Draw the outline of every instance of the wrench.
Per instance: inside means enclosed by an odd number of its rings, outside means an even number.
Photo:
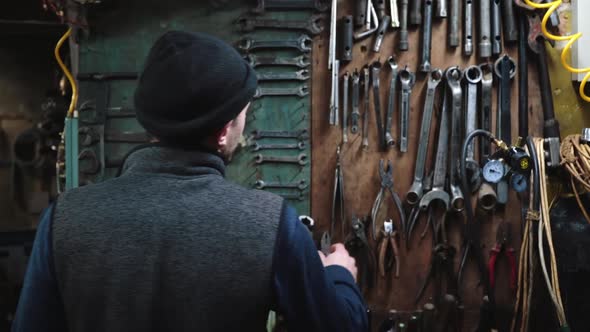
[[[373,51],[374,52],[376,53],[380,51],[383,39],[391,20],[392,19],[388,16],[383,16],[379,27],[377,31],[377,32],[374,44]]]
[[[447,0],[437,0],[437,8],[436,17],[439,18],[446,18],[447,16]]]
[[[319,0],[291,0],[287,1],[281,0],[258,0],[258,7],[254,11],[258,13],[263,13],[266,9],[291,10],[310,9],[322,12],[326,11],[330,7],[325,1]]]
[[[467,107],[466,111],[465,128],[465,134],[467,135],[476,129],[477,125],[478,95],[478,86],[484,76],[479,66],[470,66],[465,71],[465,78],[467,82],[467,86],[466,103]],[[466,156],[466,166],[469,176],[470,185],[473,192],[477,191],[481,183],[481,173],[479,165],[475,158],[475,144],[473,141],[469,144]]]
[[[429,139],[430,135],[430,130],[432,119],[434,101],[436,90],[442,78],[442,72],[438,69],[434,69],[428,74],[427,85],[427,89],[421,126],[419,142],[414,175],[414,180],[412,185],[406,196],[406,200],[410,205],[414,205],[418,203],[422,197],[423,191],[423,184],[425,169],[425,165]]]
[[[391,131],[394,108],[396,104],[396,94],[397,90],[396,87],[398,72],[398,66],[393,56],[392,56],[387,59],[392,72],[388,101],[388,106],[386,118],[385,129],[385,142],[388,147],[393,147],[395,143]]]
[[[304,150],[306,147],[305,143],[301,141],[302,142],[296,143],[286,143],[268,144],[264,144],[254,143],[252,146],[252,151],[269,150],[282,150],[295,149]]]
[[[312,35],[320,34],[324,29],[324,24],[327,16],[320,14],[310,15],[312,16],[307,20],[287,20],[267,18],[242,16],[243,17],[238,18],[236,22],[241,32],[251,32],[257,29],[274,29],[297,30],[303,30]]]
[[[353,37],[353,23],[352,16],[348,15],[350,16],[346,16],[342,19],[341,28],[341,37],[342,39],[340,43],[340,55],[341,53],[340,60],[346,62],[353,60],[352,59]]]
[[[420,200],[419,207],[422,211],[426,211],[433,201],[439,201],[443,203],[447,211],[449,210],[450,198],[449,194],[444,190],[447,170],[449,135],[449,119],[446,87],[443,94],[443,101],[440,116],[440,123],[437,147],[434,168],[434,172],[432,185],[432,189],[424,194]],[[447,77],[449,69],[447,69]]]
[[[397,0],[390,0],[390,8],[391,24],[393,28],[396,28],[400,26],[398,9],[397,2]]]
[[[244,38],[239,41],[237,46],[241,51],[248,52],[253,51],[259,49],[295,49],[302,52],[307,53],[311,51],[312,47],[312,39],[306,35],[301,35],[298,39],[282,40],[257,40],[247,37]]]
[[[454,48],[459,46],[459,29],[460,11],[459,0],[450,0],[450,12],[449,35],[448,34],[449,41],[449,46]]]
[[[491,23],[492,45],[492,55],[499,55],[502,51],[501,23],[500,0],[491,0]]]
[[[245,55],[245,60],[249,63],[251,67],[255,68],[261,66],[293,66],[301,68],[305,68],[309,67],[311,63],[309,55],[302,55],[292,58],[273,56],[266,56],[250,54]]]
[[[410,13],[409,14],[409,24],[414,25],[420,25],[422,20],[421,14],[422,8],[422,1],[424,0],[412,0]]]
[[[513,0],[503,0],[502,6],[503,11],[504,35],[505,40],[509,42],[513,42],[518,40],[518,30],[517,28],[515,14],[513,6]]]
[[[400,38],[398,48],[401,51],[406,51],[409,49],[408,34],[408,0],[400,0],[401,9],[400,26]]]
[[[471,56],[473,53],[473,4],[472,0],[465,0],[464,7],[464,37],[464,54],[467,56]]]
[[[507,55],[505,55],[496,61],[494,68],[496,74],[500,80],[498,92],[498,107],[496,127],[497,131],[497,137],[506,142],[511,142],[511,132],[510,91],[510,80],[516,75],[516,65],[512,59]],[[497,199],[497,203],[502,204],[506,204],[508,201],[508,194],[509,188],[507,180],[504,179],[498,183],[496,189]]]
[[[309,94],[309,89],[306,83],[300,86],[292,88],[268,88],[258,87],[253,97],[254,99],[260,98],[266,96],[293,96],[304,97]]]
[[[330,103],[329,124],[331,125],[338,126],[339,122],[339,60],[335,60],[332,66],[332,87]]]
[[[352,75],[352,103],[351,126],[351,133],[355,135],[358,131],[358,124],[360,116],[359,106],[360,86],[360,76],[358,70],[355,69]]]
[[[407,65],[399,74],[401,86],[400,95],[401,93],[400,100],[400,152],[407,152],[408,146],[408,130],[410,119],[409,120],[410,112],[410,101],[412,89],[414,85],[415,81],[415,75],[407,69]]]
[[[342,135],[343,143],[348,143],[348,110],[349,82],[351,78],[348,70],[343,76],[343,88],[342,115]]]
[[[450,89],[452,98],[451,105],[452,105],[451,112],[451,143],[449,176],[451,193],[451,205],[453,209],[458,212],[464,210],[464,200],[459,181],[460,178],[458,173],[459,167],[461,143],[462,139],[462,129],[461,125],[462,111],[462,100],[463,96],[461,86],[461,81],[463,74],[459,68],[460,67],[452,67],[447,70],[446,75],[448,85]]]
[[[257,77],[259,81],[278,81],[295,80],[304,81],[309,79],[310,75],[309,70],[303,69],[295,72],[277,72],[257,73]]]
[[[491,57],[492,53],[492,47],[490,39],[491,37],[491,22],[490,18],[491,8],[490,6],[491,4],[489,0],[480,0],[479,5],[479,38],[479,54],[481,58],[486,58]]]
[[[256,189],[262,190],[266,188],[281,189],[298,189],[301,191],[307,188],[308,186],[306,180],[303,179],[299,181],[287,184],[283,184],[278,182],[266,182],[262,180],[257,180],[254,185]]]
[[[422,63],[420,67],[420,71],[425,73],[430,72],[431,66],[431,46],[432,24],[432,0],[426,0],[424,4],[424,23],[423,27],[422,58]]]
[[[334,77],[334,72],[333,67],[336,60],[336,53],[337,23],[337,0],[332,0],[330,19],[329,43],[329,52],[328,65],[328,69],[332,70],[333,75]],[[334,87],[334,81],[332,81],[332,87]],[[336,79],[338,76],[336,73]],[[333,95],[334,93],[333,89],[332,91]]]
[[[288,131],[262,130],[255,130],[252,132],[252,136],[254,139],[271,138],[286,138],[305,139],[309,138],[307,129],[300,129],[302,130]]]
[[[370,112],[369,92],[370,78],[370,71],[368,67],[363,68],[364,82],[364,102],[363,125],[363,129],[362,148],[366,150],[368,147],[369,142],[368,139],[368,127]]]
[[[306,153],[302,153],[297,156],[291,156],[287,157],[283,156],[265,156],[261,154],[257,154],[255,157],[255,164],[270,163],[279,163],[298,164],[302,166],[306,165],[308,161]]]
[[[382,64],[378,61],[376,61],[371,64],[371,72],[373,91],[373,96],[374,108],[376,119],[377,130],[378,136],[378,146],[384,150],[385,150],[385,140],[383,127],[382,122],[381,108],[380,99],[380,82],[379,77]]]
[[[480,64],[480,68],[482,72],[482,78],[481,82],[482,86],[481,90],[480,121],[480,128],[491,132],[492,95],[493,87],[493,67],[488,63]],[[485,160],[490,154],[490,144],[488,140],[481,139],[480,142],[480,159]]]

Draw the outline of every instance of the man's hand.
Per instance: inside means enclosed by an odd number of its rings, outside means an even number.
[[[320,250],[318,253],[322,262],[325,267],[332,265],[338,265],[343,267],[347,269],[352,275],[356,282],[357,276],[357,268],[355,258],[351,257],[343,244],[338,243],[330,246],[330,254],[326,256]]]

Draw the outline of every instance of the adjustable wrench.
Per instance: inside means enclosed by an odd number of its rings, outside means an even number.
[[[385,150],[385,140],[382,122],[381,108],[380,99],[380,82],[379,77],[382,64],[378,61],[376,61],[371,64],[371,73],[373,92],[373,98],[374,108],[376,119],[377,130],[378,136],[378,147]]]
[[[490,18],[491,10],[491,6],[490,0],[480,0],[479,3],[479,56],[482,58],[486,58],[491,57],[492,53],[491,34],[491,22]]]
[[[480,68],[482,72],[481,89],[480,118],[480,128],[491,132],[492,95],[493,89],[493,77],[494,75],[492,66],[488,63],[480,64]],[[490,154],[490,144],[488,140],[480,139],[480,159],[485,160]]]
[[[502,6],[503,12],[504,32],[504,36],[505,40],[509,42],[513,42],[518,40],[518,32],[516,22],[515,14],[513,6],[513,0],[503,0]]]
[[[451,194],[451,205],[453,209],[458,212],[464,210],[464,199],[459,180],[460,178],[458,172],[459,168],[461,143],[462,141],[462,102],[463,96],[461,86],[461,80],[463,75],[459,67],[452,67],[447,70],[446,75],[448,85],[450,89],[452,98],[451,103],[452,107],[451,108],[451,141],[449,177]]]
[[[255,130],[252,132],[252,136],[254,139],[273,138],[286,138],[305,139],[309,138],[308,131],[307,129],[302,129],[300,130],[291,131],[259,130]]]
[[[358,124],[360,116],[359,106],[360,88],[360,76],[356,68],[352,75],[352,103],[351,126],[351,133],[355,135],[358,131]]]
[[[352,60],[353,36],[353,23],[352,16],[348,15],[350,16],[346,16],[342,19],[341,28],[340,55],[340,61],[348,62]]]
[[[450,47],[459,47],[459,35],[460,9],[460,5],[459,0],[450,0],[450,15],[449,32],[448,36],[449,40],[448,42]]]
[[[303,69],[295,72],[277,72],[257,73],[257,77],[259,81],[280,81],[295,80],[304,81],[309,79],[310,75],[309,70]]]
[[[252,151],[271,150],[288,150],[293,149],[304,150],[306,147],[305,143],[301,141],[302,142],[296,143],[286,143],[266,144],[254,143],[252,146]]]
[[[391,24],[393,28],[396,28],[400,26],[398,9],[397,2],[397,0],[390,0],[390,8]]]
[[[368,67],[363,68],[364,86],[364,108],[363,119],[362,148],[367,149],[369,144],[368,137],[368,132],[369,126],[368,128],[370,113],[369,91],[370,79],[370,71]]]
[[[409,24],[414,25],[420,25],[422,20],[421,14],[422,2],[424,0],[411,0],[411,9],[409,15]]]
[[[439,18],[446,18],[447,16],[447,0],[437,0],[437,6],[436,17]]]
[[[378,30],[377,28],[376,36],[373,49],[373,52],[379,52],[381,48],[382,43],[385,33],[387,30],[390,23],[391,19],[390,17],[386,15],[387,16],[383,16],[380,24]]]
[[[464,39],[464,55],[469,56],[473,55],[473,28],[474,30],[473,23],[473,0],[465,0],[464,5],[464,31],[463,35]]]
[[[306,83],[298,87],[288,88],[268,88],[258,87],[253,97],[254,99],[260,98],[266,96],[297,96],[301,98],[307,96],[309,93],[309,89]]]
[[[287,184],[283,184],[278,182],[268,182],[261,180],[257,180],[254,185],[256,189],[262,190],[266,188],[283,189],[298,189],[302,191],[308,187],[306,180],[303,179],[297,182]]]
[[[424,22],[422,34],[422,61],[420,67],[420,71],[425,73],[430,72],[431,64],[431,47],[432,25],[432,0],[426,0],[424,4]]]
[[[348,71],[343,75],[343,86],[342,90],[343,95],[342,106],[342,135],[343,143],[348,143],[348,119],[349,87],[350,75]]]
[[[423,184],[425,169],[426,158],[430,133],[436,89],[442,78],[442,73],[440,69],[435,69],[428,73],[427,85],[427,89],[421,126],[418,149],[414,174],[414,180],[412,185],[406,196],[406,200],[410,205],[414,205],[418,203],[422,197],[423,191]]]
[[[494,67],[495,73],[500,80],[498,92],[498,107],[496,127],[497,131],[497,137],[506,142],[511,142],[511,132],[510,91],[510,82],[516,73],[516,64],[507,54],[495,61]],[[498,183],[496,189],[497,199],[497,203],[502,204],[506,204],[508,201],[508,194],[509,188],[507,180],[504,179]]]
[[[268,9],[289,10],[293,10],[310,9],[322,12],[327,10],[329,8],[328,4],[324,1],[320,0],[291,0],[287,1],[281,0],[258,0],[258,6],[254,11],[261,13]]]
[[[465,135],[467,135],[476,129],[477,125],[478,97],[478,85],[482,80],[483,74],[479,66],[471,66],[466,69],[464,76],[467,82],[466,104]],[[481,173],[479,164],[475,159],[475,142],[472,141],[469,145],[466,156],[466,166],[468,173],[471,188],[473,192],[477,191],[481,183]]]
[[[385,125],[385,142],[388,147],[393,147],[395,143],[391,131],[392,123],[394,108],[396,104],[396,87],[398,72],[398,66],[392,55],[388,60],[392,72],[388,101],[388,106]]]
[[[401,51],[406,51],[409,49],[408,32],[408,0],[400,0],[401,9],[400,26],[400,31],[398,49]]]
[[[246,61],[254,68],[261,66],[293,66],[301,68],[305,68],[309,67],[311,63],[310,60],[309,55],[301,55],[293,58],[273,56],[267,56],[248,54],[245,57]]]
[[[501,21],[500,0],[491,0],[491,23],[492,45],[492,55],[499,55],[502,51]]]
[[[270,163],[280,163],[297,164],[302,166],[306,165],[308,161],[306,153],[302,153],[297,156],[265,156],[261,154],[257,154],[255,157],[255,164]]]
[[[243,16],[237,19],[237,24],[241,32],[251,32],[258,28],[267,29],[303,30],[312,35],[316,35],[320,33],[324,30],[324,24],[326,16],[322,14],[317,14],[312,16],[307,20],[287,20],[267,18],[257,17],[251,17]]]
[[[400,95],[401,93],[400,100],[400,152],[407,152],[408,146],[408,130],[410,119],[409,120],[410,112],[410,101],[412,89],[414,85],[415,81],[415,75],[407,69],[407,65],[399,74],[401,86]]]
[[[244,38],[239,41],[237,46],[241,51],[248,52],[260,49],[295,49],[301,52],[307,53],[311,51],[312,47],[312,39],[306,35],[301,35],[298,39],[284,40],[257,40],[247,37]]]

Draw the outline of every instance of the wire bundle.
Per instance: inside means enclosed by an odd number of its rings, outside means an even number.
[[[590,192],[590,145],[581,143],[581,135],[570,135],[564,139],[561,145],[560,152],[562,161],[561,163],[570,175],[570,180],[572,189],[577,202],[587,222],[590,223],[590,215],[584,206],[580,198],[580,193],[578,192],[577,185],[582,187],[584,192]]]

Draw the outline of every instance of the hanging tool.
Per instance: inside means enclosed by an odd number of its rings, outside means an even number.
[[[451,198],[451,207],[458,212],[463,211],[465,203],[464,194],[461,190],[459,184],[460,178],[458,169],[460,154],[461,140],[463,128],[462,121],[463,103],[463,93],[461,87],[461,81],[464,73],[457,67],[452,67],[446,70],[446,78],[451,94],[451,129],[449,175]]]
[[[465,0],[464,5],[464,29],[463,34],[464,40],[463,51],[464,55],[470,57],[473,53],[473,37],[474,33],[473,32],[474,28],[473,11],[474,10],[473,5],[473,0]]]
[[[499,55],[502,51],[502,46],[501,23],[501,15],[500,0],[491,0],[491,23],[492,45],[492,55]]]
[[[422,59],[420,67],[420,71],[426,73],[430,71],[431,67],[431,47],[432,25],[432,14],[433,10],[432,6],[432,1],[429,0],[424,3],[424,23],[422,29]]]
[[[364,98],[364,103],[363,122],[362,145],[363,150],[367,150],[369,143],[368,137],[370,112],[369,90],[370,80],[370,70],[368,66],[363,68]]]
[[[500,223],[496,232],[496,241],[495,245],[490,252],[490,258],[488,263],[490,287],[493,290],[495,286],[495,270],[498,257],[503,253],[507,257],[510,267],[510,288],[515,291],[516,287],[516,267],[515,250],[511,246],[511,231],[509,225],[504,221]]]
[[[391,24],[393,28],[398,28],[400,25],[398,9],[397,0],[390,0],[390,8]]]
[[[343,92],[342,111],[342,143],[348,143],[348,121],[349,87],[349,83],[351,79],[349,72],[348,71],[344,73],[343,77],[342,94]]]
[[[396,265],[395,276],[398,279],[400,270],[400,260],[398,240],[398,233],[392,220],[388,221],[384,221],[384,223],[378,248],[378,266],[381,277],[385,277],[385,272],[391,268],[394,264]]]
[[[336,57],[337,24],[337,0],[332,0],[330,23],[329,50],[328,68],[331,72],[332,82],[331,86],[330,111],[330,118],[329,123],[334,126],[338,126],[339,116],[338,114],[339,110],[339,98],[338,94],[339,90],[339,62]]]
[[[373,287],[375,279],[373,273],[375,265],[375,259],[367,239],[365,229],[365,222],[353,215],[352,214],[350,232],[345,242],[345,248],[349,251],[350,255],[354,257],[357,263],[359,274],[358,283],[361,288],[365,286],[370,289]]]
[[[415,74],[409,71],[407,65],[399,74],[400,81],[401,85],[400,94],[401,94],[400,99],[400,152],[407,152],[408,148],[408,141],[410,118],[410,105],[412,89],[415,83]]]
[[[354,19],[354,23],[355,27],[359,28],[365,25],[366,20],[366,16],[368,4],[368,0],[360,0],[356,1],[356,9]]]
[[[387,16],[387,15],[382,17],[380,24],[376,32],[376,36],[373,49],[373,52],[377,53],[380,51],[384,36],[387,31],[388,28],[391,20],[390,16]]]
[[[341,35],[340,35],[342,39],[340,43],[340,60],[343,62],[347,62],[352,61],[353,53],[352,54],[353,42],[353,22],[351,14],[343,17],[341,25]]]
[[[396,95],[397,91],[396,86],[397,86],[398,70],[398,66],[393,56],[388,57],[388,63],[391,69],[391,76],[389,93],[388,100],[388,105],[386,117],[385,128],[385,144],[391,149],[395,144],[391,130],[393,118],[393,114],[396,103]]]
[[[376,230],[376,222],[380,208],[388,191],[390,195],[393,203],[396,208],[399,215],[400,228],[403,234],[406,226],[405,216],[402,203],[398,195],[394,190],[393,167],[391,161],[388,160],[386,168],[382,158],[379,163],[380,189],[371,209],[371,214],[372,232],[373,240],[376,240],[377,231]]]
[[[344,186],[344,177],[342,167],[341,149],[337,146],[337,160],[335,170],[334,183],[333,194],[332,207],[331,220],[330,235],[332,239],[334,236],[334,229],[336,222],[336,220],[339,216],[341,227],[341,238],[344,239],[344,231],[345,217],[344,204],[345,200],[344,193],[345,195]],[[339,215],[337,215],[337,210],[339,210]]]
[[[513,6],[513,0],[503,0],[502,7],[503,11],[504,33],[504,38],[506,42],[513,42],[518,40],[518,31],[516,22],[516,18]]]
[[[420,25],[422,22],[422,18],[421,14],[422,8],[422,1],[424,0],[411,0],[411,3],[409,15],[409,24],[414,25]]]
[[[487,58],[492,55],[491,32],[491,5],[490,1],[487,0],[479,2],[479,54],[480,58]]]
[[[448,40],[448,44],[452,49],[459,46],[460,12],[460,5],[459,0],[450,0],[450,14],[449,27]]]
[[[478,87],[483,77],[483,73],[479,66],[470,66],[465,71],[464,77],[467,82],[465,128],[465,133],[467,134],[475,130],[477,126],[478,94]],[[478,190],[481,183],[481,171],[479,163],[475,159],[475,142],[473,142],[469,145],[468,150],[466,164],[467,166],[469,179],[471,187],[474,192]]]
[[[415,304],[418,304],[431,280],[434,280],[434,303],[437,307],[440,305],[443,296],[442,291],[442,286],[443,276],[446,280],[447,288],[447,293],[453,292],[452,288],[457,284],[453,272],[453,260],[456,252],[453,247],[445,243],[439,243],[434,247],[431,261],[428,272],[415,300]],[[440,223],[444,223],[445,221],[441,219]]]
[[[382,64],[378,61],[376,61],[371,64],[371,73],[373,92],[374,111],[375,111],[376,122],[378,137],[378,149],[386,150],[385,139],[383,127],[382,122],[381,107],[380,98],[380,78],[379,80],[380,71]]]
[[[525,138],[528,137],[528,86],[528,69],[527,46],[528,37],[527,30],[527,24],[528,22],[527,17],[521,9],[518,19],[518,32],[519,36],[518,41],[518,104],[519,102],[518,110],[519,114],[518,129],[519,137]]]
[[[351,125],[351,133],[355,135],[358,131],[358,124],[360,116],[360,108],[359,104],[360,94],[360,77],[359,73],[357,69],[355,69],[352,75],[352,102]]]
[[[332,65],[332,89],[330,103],[330,122],[329,120],[330,125],[338,126],[339,124],[339,65],[339,61],[336,59]]]
[[[409,36],[408,29],[408,0],[400,0],[401,9],[400,26],[399,38],[398,49],[401,51],[406,51],[409,49],[409,45],[408,36]]]
[[[367,0],[367,8],[365,24],[365,30],[361,31],[354,32],[353,39],[358,41],[367,37],[374,33],[378,29],[379,25],[379,20],[375,9],[371,0]]]

